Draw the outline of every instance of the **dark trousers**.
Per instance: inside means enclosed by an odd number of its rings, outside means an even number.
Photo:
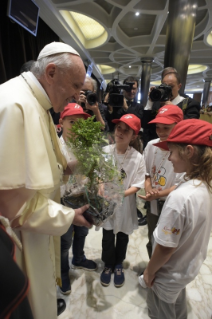
[[[114,268],[115,265],[121,264],[124,260],[126,256],[127,247],[129,239],[128,235],[122,232],[119,232],[115,235],[112,230],[105,230],[103,227],[102,251],[102,261],[105,262],[105,265]],[[116,240],[116,245],[115,242],[115,238]]]
[[[73,238],[73,243],[72,248],[73,254],[73,258],[72,262],[76,264],[81,262],[81,261],[85,259],[84,251],[84,247],[85,239],[88,233],[88,228],[84,227],[74,226],[76,225],[71,225],[67,232],[63,235],[61,237],[61,273],[66,275],[69,271],[69,250],[71,246],[72,242],[72,236]],[[73,233],[74,231],[74,235],[73,237]]]
[[[151,213],[150,204],[150,202],[146,202],[146,214],[147,218],[148,234],[148,238],[149,240],[146,246],[147,247],[147,251],[150,259],[152,255],[152,239],[153,233],[157,225],[162,209],[164,201],[158,201],[158,215],[155,215]]]

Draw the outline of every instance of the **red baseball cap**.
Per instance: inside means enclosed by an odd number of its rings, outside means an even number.
[[[169,124],[177,123],[183,120],[183,111],[178,106],[174,105],[165,105],[159,109],[159,111],[155,119],[149,122],[148,124],[154,123]]]
[[[127,114],[123,116],[119,119],[115,119],[111,121],[116,124],[120,122],[124,122],[126,124],[132,129],[135,131],[136,135],[138,134],[141,128],[141,122],[139,118],[133,114]]]
[[[84,112],[82,107],[79,105],[75,103],[69,103],[64,109],[62,113],[61,111],[60,118],[62,119],[67,116],[78,115],[83,115],[86,120],[87,118],[92,116]]]
[[[195,145],[203,145],[212,147],[212,125],[208,122],[202,120],[196,119],[187,119],[182,121],[177,124],[176,125],[171,132],[167,140],[165,141],[154,144],[154,145],[163,149],[167,150],[169,149],[167,143],[170,142],[175,143],[179,143]]]

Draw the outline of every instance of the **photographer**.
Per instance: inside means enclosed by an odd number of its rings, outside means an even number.
[[[78,101],[76,101],[78,104],[82,106],[84,111],[92,116],[95,115],[95,117],[94,121],[99,121],[102,125],[102,130],[107,130],[107,123],[105,118],[104,109],[103,105],[98,102],[98,98],[96,94],[97,89],[97,85],[96,81],[92,78],[86,75],[85,81],[83,85],[82,89],[80,92],[80,96]]]
[[[149,99],[145,108],[144,109],[144,118],[142,122],[143,123],[144,133],[143,135],[144,139],[144,148],[150,140],[157,138],[155,124],[148,125],[147,123],[154,119],[157,114],[160,107],[171,104],[179,106],[183,111],[184,115],[184,119],[188,119],[193,118],[199,119],[200,115],[200,106],[199,102],[185,95],[180,95],[179,91],[182,85],[179,74],[178,75],[177,70],[171,67],[168,67],[163,70],[161,78],[161,85],[156,88],[151,86],[149,93]],[[161,97],[160,93],[161,91]]]
[[[106,112],[106,117],[108,124],[110,133],[114,131],[114,125],[112,122],[113,119],[118,119],[122,116],[129,113],[136,115],[140,120],[143,116],[143,106],[136,102],[135,103],[135,99],[138,89],[138,80],[134,77],[130,76],[125,79],[123,83],[123,87],[128,85],[130,87],[128,88],[123,88],[123,94],[124,95],[120,94],[121,89],[119,89],[119,85],[122,89],[122,85],[119,84],[118,80],[113,80],[109,83],[107,88],[106,91],[107,93],[105,97],[104,103],[108,105]],[[115,105],[111,105],[110,102],[110,95],[112,91],[112,94],[116,93],[120,98],[117,97],[117,104]],[[114,103],[111,104],[115,104],[115,100],[114,98]],[[120,106],[120,101],[122,101]]]

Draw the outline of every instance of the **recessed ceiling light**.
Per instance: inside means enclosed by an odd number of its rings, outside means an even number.
[[[138,30],[137,26],[136,28],[135,26],[134,30]]]
[[[136,12],[135,15],[138,16],[141,14],[138,12]]]
[[[191,64],[188,66],[188,70],[187,74],[193,74],[200,73],[206,70],[207,68],[207,66],[203,65],[199,65]]]
[[[131,68],[131,65],[129,65],[129,68]]]

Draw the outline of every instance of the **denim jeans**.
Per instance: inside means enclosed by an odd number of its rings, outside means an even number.
[[[61,237],[61,273],[66,275],[69,271],[69,250],[72,244],[73,258],[72,262],[76,264],[81,262],[81,261],[85,259],[84,250],[85,237],[87,236],[88,232],[88,228],[79,226],[71,225],[67,232],[63,235]],[[73,246],[72,243],[72,236],[73,238]]]

